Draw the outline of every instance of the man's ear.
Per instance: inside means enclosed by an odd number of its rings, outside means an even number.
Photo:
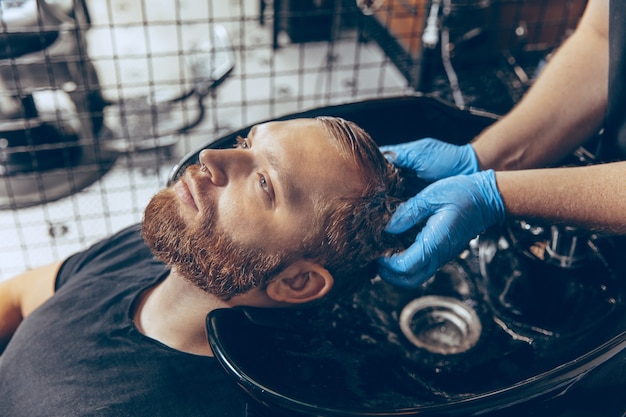
[[[308,260],[298,260],[285,269],[276,277],[270,281],[266,289],[266,293],[268,297],[275,301],[294,304],[301,304],[321,298],[327,294],[334,284],[334,280],[329,271],[319,264]]]

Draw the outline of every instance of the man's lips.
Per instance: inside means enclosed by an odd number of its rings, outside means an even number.
[[[185,174],[179,181],[175,183],[174,187],[174,191],[175,191],[177,195],[184,204],[191,207],[197,211],[199,210],[194,197],[192,188],[187,183],[188,179]]]

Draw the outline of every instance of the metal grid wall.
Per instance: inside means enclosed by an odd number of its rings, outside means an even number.
[[[124,227],[140,220],[145,203],[164,185],[171,166],[185,154],[240,127],[282,115],[319,106],[424,91],[463,106],[474,105],[498,112],[505,111],[532,81],[532,76],[520,84],[519,69],[526,70],[527,51],[550,51],[575,24],[585,2],[570,0],[375,0],[179,0],[168,2],[153,0],[4,0],[0,1],[0,251],[0,281],[23,270],[63,258]],[[424,46],[424,34],[432,21],[427,18],[435,17],[438,39],[433,47]],[[492,71],[500,74],[487,89],[484,84]],[[521,27],[529,31],[513,36],[514,42],[503,40]],[[539,36],[541,24],[558,28]],[[541,61],[531,54],[530,67],[537,67]],[[441,37],[447,27],[451,36]],[[463,59],[468,54],[480,59]]]

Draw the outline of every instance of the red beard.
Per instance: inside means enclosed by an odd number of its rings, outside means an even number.
[[[244,293],[254,288],[264,288],[269,280],[290,263],[294,258],[294,254],[270,253],[266,248],[245,246],[233,241],[229,235],[216,224],[215,208],[210,206],[202,216],[202,221],[194,225],[187,224],[179,214],[177,196],[170,187],[156,194],[149,203],[145,211],[142,229],[144,240],[157,258],[172,268],[181,276],[201,289],[226,301],[236,295]]]

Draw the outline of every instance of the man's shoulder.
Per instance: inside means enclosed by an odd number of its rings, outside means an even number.
[[[117,244],[124,243],[139,244],[139,243],[143,244],[143,239],[141,235],[141,223],[137,223],[126,227],[120,230],[114,234],[102,240],[101,242],[107,242]]]
[[[82,276],[125,275],[129,274],[139,276],[143,274],[151,277],[164,271],[165,267],[161,262],[155,259],[142,238],[140,223],[125,228],[111,236],[96,243],[87,249],[68,258],[60,269],[57,279],[57,289],[71,278],[78,275]]]

